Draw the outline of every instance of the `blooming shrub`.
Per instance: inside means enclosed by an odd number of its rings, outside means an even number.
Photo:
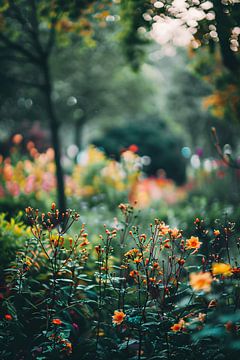
[[[187,195],[187,192],[184,186],[177,186],[171,179],[150,177],[151,178],[147,178],[139,179],[134,185],[130,194],[130,200],[133,204],[136,200],[138,207],[142,208],[146,208],[150,206],[154,202],[163,202],[167,204],[174,204],[179,202],[185,199]]]
[[[84,199],[88,199],[90,202],[94,198],[96,202],[104,202],[110,205],[116,206],[122,198],[128,199],[128,196],[135,183],[140,176],[140,168],[139,166],[140,160],[139,156],[129,149],[121,154],[120,161],[112,160],[106,157],[104,153],[93,146],[89,146],[84,153],[80,163],[73,168],[72,176],[67,177],[66,182],[66,187],[67,195]]]
[[[20,160],[18,150],[17,148],[12,148],[12,156],[10,157],[4,158],[0,155],[0,209],[14,216],[16,208],[24,210],[25,206],[30,202],[35,206],[44,208],[51,205],[51,198],[55,196],[56,183],[55,178],[55,166],[53,161],[54,157],[54,151],[50,148],[44,153],[39,153],[32,142],[27,143],[28,155]]]
[[[16,197],[22,194],[28,195],[34,193],[36,198],[40,198],[45,193],[50,193],[54,191],[56,186],[55,178],[54,174],[55,170],[55,166],[53,161],[54,157],[54,151],[50,148],[44,153],[40,154],[34,146],[34,144],[30,144],[29,151],[30,158],[28,158],[15,162],[14,159],[8,158],[4,159],[0,158],[0,197],[11,196]]]
[[[29,207],[25,210],[33,237],[26,238],[25,246],[17,254],[16,259],[6,273],[7,286],[1,300],[0,338],[2,355],[4,359],[139,359],[176,359],[181,356],[187,359],[230,359],[238,359],[240,349],[239,340],[240,331],[239,240],[235,235],[234,223],[228,222],[209,232],[202,220],[196,218],[194,234],[186,238],[180,228],[172,228],[156,218],[144,233],[137,221],[134,209],[126,204],[121,204],[122,222],[116,222],[113,228],[104,227],[104,233],[99,236],[99,243],[92,243],[78,214],[70,209],[60,214],[53,202],[50,212],[42,213]],[[74,237],[70,232],[71,226],[75,223],[79,230]],[[206,244],[206,237],[210,233],[210,241]]]
[[[137,203],[140,208],[146,208],[154,201],[160,201],[171,204],[181,201],[186,197],[186,190],[182,187],[177,187],[172,180],[163,178],[144,178],[141,168],[141,158],[136,152],[136,145],[132,145],[122,153],[119,161],[108,158],[105,154],[94,146],[90,146],[82,153],[78,164],[72,163],[69,168],[65,177],[66,194],[73,205],[78,205],[81,200],[87,201],[91,205],[95,205],[101,203],[106,203],[110,208],[114,208],[124,199],[132,204]],[[32,141],[27,144],[27,154],[25,158],[19,160],[18,148],[12,148],[12,156],[6,158],[0,157],[0,208],[14,215],[14,208],[23,208],[30,202],[36,207],[47,208],[55,197],[56,189],[54,153],[50,147],[45,153],[39,153]]]
[[[66,188],[66,194],[73,199],[92,201],[94,196],[95,202],[101,202],[105,201],[107,204],[116,206],[122,198],[128,199],[128,195],[136,181],[140,175],[139,160],[139,156],[130,150],[124,152],[121,156],[120,162],[107,158],[103,152],[92,146],[89,146],[84,153],[82,159],[79,164],[72,164],[69,173],[65,178]],[[24,160],[18,160],[17,149],[13,147],[13,156],[5,158],[0,157],[0,203],[4,201],[3,209],[6,202],[10,204],[13,200],[18,199],[24,203],[27,197],[32,203],[33,197],[43,205],[46,203],[50,206],[51,201],[55,196],[56,189],[54,153],[50,147],[45,153],[39,153],[32,142],[27,143],[28,155]]]

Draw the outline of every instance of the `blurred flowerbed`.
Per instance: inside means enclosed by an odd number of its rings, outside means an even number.
[[[188,230],[193,217],[204,217],[208,212],[208,221],[213,227],[215,219],[224,216],[228,216],[238,224],[239,220],[238,196],[240,191],[239,186],[239,170],[230,169],[224,161],[211,158],[204,158],[202,154],[197,152],[189,158],[187,169],[187,181],[184,185],[178,186],[171,179],[167,179],[161,170],[158,177],[147,177],[144,173],[142,167],[142,157],[138,155],[138,148],[135,144],[130,146],[122,152],[119,161],[106,156],[104,152],[91,145],[74,158],[63,157],[65,170],[65,185],[68,202],[68,206],[78,209],[85,214],[86,221],[94,222],[96,226],[100,225],[99,215],[104,222],[112,217],[118,204],[123,201],[128,202],[141,210],[141,222],[145,224],[150,220],[151,214],[155,213],[164,220]],[[21,135],[17,134],[13,138],[13,144],[8,155],[0,158],[0,210],[10,216],[16,215],[31,203],[34,207],[46,209],[56,197],[56,189],[54,155],[52,148],[40,153],[32,141],[25,143]]]
[[[73,161],[67,166],[65,179],[66,195],[76,205],[77,201],[85,200],[91,203],[99,203],[103,202],[107,204],[111,207],[115,207],[123,200],[129,201],[133,204],[137,202],[141,208],[147,207],[154,201],[162,201],[170,204],[175,203],[185,198],[186,194],[184,187],[177,187],[173,181],[164,177],[158,178],[146,178],[141,169],[141,158],[137,153],[137,147],[133,145],[121,153],[120,162],[107,157],[104,152],[91,145],[86,150],[81,153],[77,163]],[[27,205],[25,200],[34,198],[47,206],[55,197],[56,184],[55,175],[54,153],[51,147],[44,152],[40,154],[31,140],[26,145],[26,150],[24,158],[22,155],[20,146],[22,138],[15,135],[14,141],[16,145],[11,148],[11,155],[5,158],[0,157],[0,203],[3,202],[2,209],[6,202],[11,203],[13,200],[24,199],[24,205]]]

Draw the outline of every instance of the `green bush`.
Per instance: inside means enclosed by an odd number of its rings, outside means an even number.
[[[166,124],[163,122],[147,119],[146,121],[138,122],[131,122],[127,124],[118,126],[113,126],[105,131],[101,138],[93,140],[93,144],[99,147],[103,147],[108,155],[118,158],[121,151],[134,143],[139,149],[138,154],[142,156],[148,156],[151,158],[151,162],[148,166],[144,167],[144,171],[149,175],[156,175],[159,169],[163,169],[166,173],[168,177],[174,180],[179,184],[185,182],[185,171],[186,164],[181,154],[182,140],[170,131]]]
[[[8,267],[15,258],[17,249],[20,249],[23,245],[25,241],[29,238],[30,234],[30,229],[20,220],[23,214],[19,213],[15,219],[13,218],[7,220],[7,217],[5,213],[1,213],[0,216],[0,277],[1,285],[3,282],[3,273],[4,269]]]
[[[46,201],[42,200],[36,198],[35,194],[21,194],[17,196],[13,196],[9,195],[0,198],[0,213],[5,213],[7,218],[9,219],[12,217],[17,216],[18,212],[20,211],[24,212],[29,203],[33,204],[34,207],[43,209],[43,210],[47,208],[47,205],[46,205],[49,200],[47,200],[47,195],[46,197]]]

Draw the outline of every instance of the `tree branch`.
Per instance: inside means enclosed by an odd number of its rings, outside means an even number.
[[[231,25],[229,16],[225,13],[225,7],[222,2],[218,0],[213,1],[214,5],[214,9],[216,17],[216,23],[219,40],[220,47],[223,61],[224,64],[228,69],[231,72],[235,75],[239,70],[239,63],[235,53],[230,49],[230,40],[232,24]]]
[[[22,12],[20,8],[19,8],[14,0],[9,0],[11,7],[15,14],[16,18],[21,25],[26,28],[27,31],[31,37],[33,41],[33,45],[36,49],[36,50],[41,56],[43,55],[43,51],[41,43],[39,40],[39,26],[37,16],[37,11],[36,7],[35,0],[30,0],[31,6],[31,20],[25,17]]]
[[[229,167],[236,169],[240,169],[240,165],[229,155],[226,156],[223,151],[220,145],[216,129],[217,128],[213,127],[212,126],[211,131],[214,143],[214,145],[216,149],[218,154],[225,164]]]
[[[8,54],[1,54],[0,57],[0,62],[3,61],[9,61],[17,63],[21,63],[26,64],[26,60],[24,58]],[[0,54],[1,52],[1,47],[0,49]]]
[[[10,76],[0,72],[0,77],[7,80],[8,81],[14,82],[20,84],[31,87],[37,88],[42,90],[43,88],[44,90],[44,85],[42,84],[29,81],[26,81],[22,79],[18,79],[17,77]]]
[[[55,17],[53,17],[51,21],[51,25],[50,32],[47,44],[45,51],[46,54],[49,54],[51,51],[52,50],[55,38],[55,25],[57,21],[57,16]]]
[[[39,38],[39,23],[37,15],[37,9],[36,5],[35,0],[30,0],[31,6],[32,12],[31,10],[32,15],[32,19],[33,35],[34,40],[35,40],[38,51],[41,56],[44,56],[44,53],[42,45]]]
[[[24,56],[29,59],[32,63],[40,65],[39,64],[39,59],[26,49],[17,43],[11,40],[6,36],[2,33],[0,33],[0,41],[14,51],[21,53]]]

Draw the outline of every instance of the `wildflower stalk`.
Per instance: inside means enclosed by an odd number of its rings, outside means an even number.
[[[122,212],[124,216],[124,227],[122,231],[122,234],[120,238],[120,264],[123,264],[124,254],[124,249],[125,245],[126,237],[127,236],[133,220],[133,208],[128,205],[124,204],[120,204],[119,207]],[[126,278],[126,276],[124,276],[124,270],[121,266],[119,275],[120,281],[119,279],[120,285],[119,284],[118,302],[118,306],[119,310],[120,308],[124,309],[124,303],[125,293],[124,282],[126,287],[126,281],[123,280],[123,277]]]
[[[98,272],[99,284],[98,289],[99,287],[98,304],[98,317],[96,331],[96,340],[95,355],[95,359],[97,359],[98,348],[99,342],[99,338],[101,319],[102,301],[102,260],[102,253],[101,246],[99,246],[99,251],[97,251],[98,257],[97,264],[98,262]]]

